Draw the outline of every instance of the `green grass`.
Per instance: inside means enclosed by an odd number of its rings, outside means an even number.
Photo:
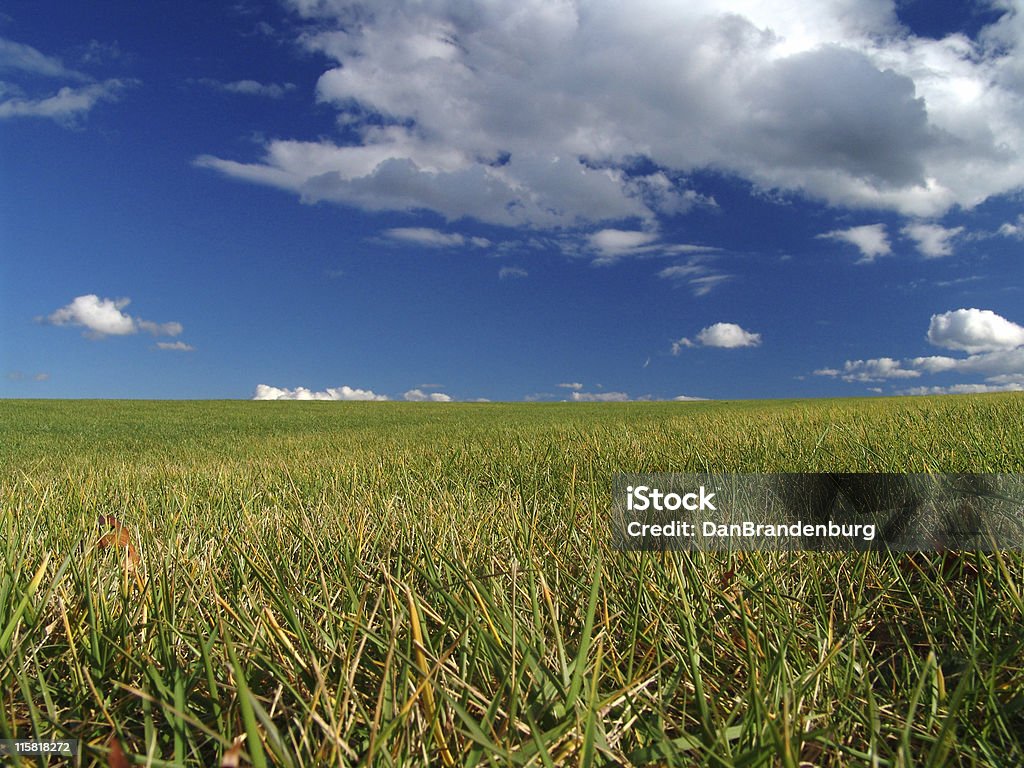
[[[611,552],[606,528],[615,472],[792,471],[1024,472],[1024,396],[1004,396],[745,403],[496,404],[0,401],[0,737],[82,739],[84,764],[104,764],[112,733],[136,764],[213,766],[238,738],[245,763],[256,765],[857,765],[1008,765],[1024,763],[1024,558],[1019,552],[967,553],[955,560],[856,553],[655,554]],[[122,552],[95,548],[97,515],[112,513],[129,525],[142,562],[136,575]]]

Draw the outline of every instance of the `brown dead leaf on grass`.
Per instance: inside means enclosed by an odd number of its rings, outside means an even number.
[[[95,549],[101,551],[115,550],[122,564],[126,585],[129,576],[133,578],[140,591],[145,589],[141,576],[140,558],[137,550],[133,542],[133,533],[131,528],[114,517],[109,515],[100,515],[98,519],[98,525],[100,536],[95,545]]]
[[[124,752],[116,735],[112,735],[108,743],[109,750],[108,757],[109,768],[129,768],[130,764]]]
[[[98,520],[101,535],[97,543],[97,548],[101,549],[116,548],[122,548],[126,550],[127,561],[131,569],[138,569],[140,561],[138,553],[132,542],[132,538],[130,528],[119,521],[113,516],[101,515]]]
[[[236,739],[233,745],[224,754],[220,763],[220,768],[239,768],[241,763],[241,741]]]

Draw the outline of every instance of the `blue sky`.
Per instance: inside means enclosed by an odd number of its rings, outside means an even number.
[[[871,0],[701,2],[375,2],[364,6],[339,0],[72,4],[7,2],[0,17],[0,397],[51,397],[582,400],[855,396],[1024,389],[1024,9],[1014,2],[948,3]]]

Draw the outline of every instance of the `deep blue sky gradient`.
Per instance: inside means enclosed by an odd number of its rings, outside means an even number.
[[[360,387],[398,399],[405,391],[433,383],[456,399],[565,399],[571,392],[559,383],[580,382],[587,393],[618,392],[664,399],[683,395],[721,399],[891,394],[915,383],[938,387],[982,379],[944,373],[922,381],[848,382],[812,373],[850,360],[940,354],[924,340],[931,315],[975,306],[1024,324],[1022,240],[995,236],[958,239],[953,256],[925,260],[898,231],[907,219],[894,211],[844,209],[790,190],[766,195],[732,172],[708,168],[688,170],[687,181],[718,204],[657,218],[662,241],[714,246],[713,266],[733,277],[702,297],[656,273],[686,258],[668,256],[630,257],[604,267],[558,246],[603,226],[637,230],[638,221],[605,221],[588,229],[536,230],[493,226],[469,218],[450,222],[430,211],[369,211],[331,202],[306,203],[290,192],[232,179],[194,162],[202,154],[256,161],[264,138],[345,141],[333,108],[316,101],[313,89],[330,63],[288,41],[300,22],[288,9],[269,2],[239,10],[213,3],[6,3],[0,36],[32,47],[97,80],[114,77],[130,82],[114,101],[101,102],[72,123],[29,117],[0,120],[0,397],[246,398],[259,383],[290,388]],[[148,334],[88,339],[80,329],[40,321],[79,295],[132,299],[125,311],[148,320],[181,322],[190,352],[159,351]],[[964,14],[960,3],[902,5],[899,19],[925,36],[979,28],[978,14]],[[992,233],[1022,210],[1019,192],[992,198],[971,210],[952,209],[937,221],[973,233]],[[763,336],[760,346],[738,349],[698,347],[671,354],[672,342],[717,322],[734,323]],[[888,225],[894,253],[863,265],[854,245],[816,237],[829,231],[878,222]],[[491,247],[433,248],[387,238],[387,229],[418,226],[490,240]],[[202,78],[296,84],[279,99],[223,92],[201,84]],[[53,92],[60,84],[26,72],[0,72],[26,92]],[[81,59],[90,41],[116,47],[117,55],[92,64]],[[524,269],[525,278],[498,278],[502,266]],[[274,37],[256,31],[262,21],[278,30]]]

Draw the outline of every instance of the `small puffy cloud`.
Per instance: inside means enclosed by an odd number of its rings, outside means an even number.
[[[680,395],[672,398],[673,401],[684,402],[691,402],[706,401],[708,398],[697,397],[684,395]]]
[[[489,247],[490,241],[485,238],[479,237],[472,237],[468,238],[458,233],[445,233],[433,228],[423,227],[399,227],[386,230],[384,234],[388,238],[394,240],[413,243],[424,246],[433,247],[457,247],[465,245],[471,245],[475,247]]]
[[[731,348],[754,347],[760,345],[762,338],[760,333],[754,333],[744,330],[739,324],[719,322],[705,328],[700,331],[693,340],[684,337],[673,343],[672,354],[677,355],[685,348],[700,346],[723,348]]]
[[[1010,237],[1018,239],[1024,239],[1024,214],[1020,214],[1014,222],[1006,222],[1001,225],[997,231],[997,234],[1004,237]]]
[[[134,318],[120,311],[130,303],[129,298],[113,299],[102,299],[93,293],[77,297],[69,304],[53,312],[47,319],[52,325],[75,325],[85,327],[90,335],[97,338],[109,335],[126,335],[136,333],[138,329]]]
[[[1024,327],[1012,322],[989,310],[970,308],[932,315],[927,337],[929,342],[936,346],[973,353],[1012,349],[1024,345]]]
[[[901,233],[915,241],[917,249],[925,258],[937,258],[952,255],[952,241],[963,231],[965,227],[947,228],[935,224],[919,223],[912,223],[902,228]]]
[[[499,269],[498,275],[500,279],[514,279],[527,277],[529,273],[525,269],[514,266],[507,266]]]
[[[194,347],[182,341],[177,341],[173,342],[157,342],[155,346],[160,350],[177,351],[182,351],[187,352],[194,351]]]
[[[571,402],[624,402],[630,400],[629,394],[622,392],[617,392],[613,391],[596,393],[573,391],[570,395]]]
[[[441,392],[436,392],[426,393],[421,389],[417,388],[405,392],[403,396],[404,400],[411,402],[452,402],[453,398],[448,394]]]
[[[295,84],[289,82],[281,84],[275,83],[262,83],[258,81],[249,79],[227,82],[209,78],[203,78],[198,81],[204,85],[214,89],[230,93],[261,96],[275,99],[279,99],[289,92],[295,90]]]
[[[830,239],[848,243],[857,247],[862,255],[857,263],[870,263],[880,256],[890,255],[891,249],[884,224],[873,224],[853,227],[845,230],[835,230],[816,236],[821,239]]]
[[[0,119],[32,117],[52,119],[61,124],[72,125],[99,102],[116,100],[120,92],[132,82],[123,80],[110,79],[103,82],[77,87],[64,86],[53,96],[30,98],[17,96],[0,101]]]
[[[263,384],[258,384],[252,400],[287,400],[358,401],[383,401],[389,399],[384,395],[379,395],[370,390],[352,388],[346,385],[338,388],[328,388],[322,391],[312,391],[304,387],[299,387],[292,389],[275,387]]]
[[[129,298],[111,299],[98,297],[95,293],[76,297],[70,304],[57,310],[43,320],[54,325],[70,325],[84,327],[86,337],[97,339],[107,336],[120,336],[134,334],[141,330],[156,336],[178,336],[183,330],[182,324],[176,321],[158,323],[131,316],[122,311],[130,302]]]
[[[572,390],[577,391],[582,390],[584,385],[579,382],[567,382],[565,383],[561,383],[557,385],[558,387]]]

